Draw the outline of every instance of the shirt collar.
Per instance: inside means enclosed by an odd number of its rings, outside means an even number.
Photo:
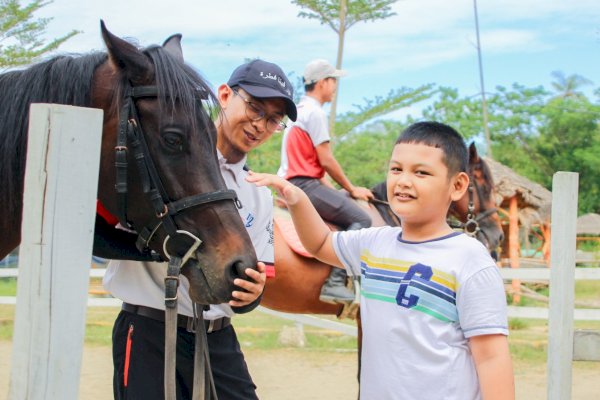
[[[314,105],[318,105],[320,107],[322,106],[320,102],[315,98],[311,96],[307,95],[303,95],[301,98],[301,102],[310,102],[314,104]]]
[[[237,176],[242,173],[247,159],[247,155],[242,158],[239,162],[235,163],[229,163],[219,150],[217,148],[217,153],[219,165],[221,169],[223,169],[231,171],[237,184]]]

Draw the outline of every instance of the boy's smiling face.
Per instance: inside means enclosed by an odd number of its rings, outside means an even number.
[[[416,228],[420,231],[437,234],[440,230],[449,229],[446,222],[446,216],[450,203],[462,197],[468,186],[468,176],[463,172],[455,174],[449,178],[449,170],[443,160],[444,154],[441,149],[422,144],[412,143],[395,144],[390,161],[387,176],[387,183],[388,199],[393,212],[401,218],[404,231]]]

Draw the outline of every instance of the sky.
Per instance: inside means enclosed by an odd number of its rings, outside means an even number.
[[[286,0],[175,0],[163,1],[131,0],[55,0],[37,12],[36,17],[52,18],[47,29],[47,38],[54,38],[76,29],[83,32],[61,46],[57,53],[81,53],[104,49],[99,26],[102,18],[111,32],[121,37],[134,39],[140,45],[160,44],[172,33],[181,33],[184,56],[214,87],[226,82],[231,72],[246,59],[258,58],[279,64],[295,83],[309,61],[316,58],[324,58],[335,64],[338,37],[332,29],[316,20],[297,17],[301,8]],[[353,111],[357,105],[401,87],[415,88],[428,83],[457,88],[461,96],[477,96],[481,90],[477,53],[473,0],[400,0],[393,5],[394,16],[373,22],[360,22],[351,27],[346,34],[343,68],[349,74],[340,81],[338,112]],[[552,71],[581,75],[594,82],[584,90],[589,97],[600,84],[600,0],[479,0],[477,4],[485,91],[490,94],[498,85],[509,87],[515,82],[528,87],[541,86],[551,90]],[[416,116],[424,104],[390,115],[399,118],[408,113]]]

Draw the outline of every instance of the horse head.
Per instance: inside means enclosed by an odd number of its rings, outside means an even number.
[[[151,46],[142,50],[109,32],[101,21],[102,34],[109,57],[95,69],[92,87],[92,106],[104,109],[104,121],[98,197],[104,207],[118,218],[123,228],[138,233],[137,244],[140,250],[153,253],[165,261],[176,255],[187,261],[181,271],[190,281],[190,295],[194,301],[202,304],[227,302],[230,298],[235,277],[245,277],[245,268],[256,268],[257,259],[236,207],[238,201],[234,191],[227,190],[220,173],[216,152],[216,130],[210,118],[208,108],[215,103],[209,87],[194,70],[184,63],[178,35],[173,35],[161,46]]]
[[[449,213],[461,222],[461,226],[467,234],[475,237],[485,245],[493,256],[496,254],[496,250],[502,242],[504,238],[503,232],[499,216],[497,212],[496,197],[492,176],[489,168],[485,161],[480,157],[473,142],[469,147],[469,159],[468,172],[470,180],[469,188],[463,197],[452,204]]]

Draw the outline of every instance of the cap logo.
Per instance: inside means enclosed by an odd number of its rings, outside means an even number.
[[[260,76],[264,79],[269,79],[277,81],[284,89],[286,86],[286,82],[278,76],[270,73],[267,73],[265,76],[265,73],[261,71],[260,74]]]

